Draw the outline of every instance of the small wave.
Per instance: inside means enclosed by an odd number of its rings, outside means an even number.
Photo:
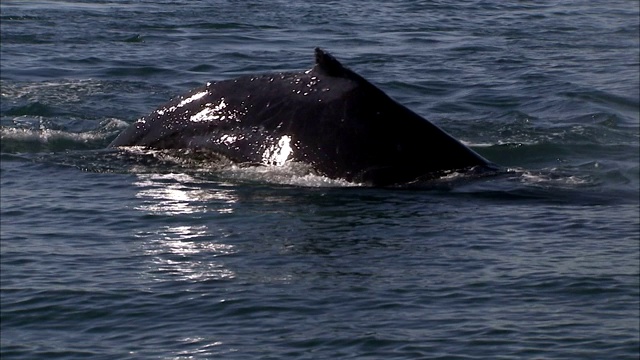
[[[334,179],[317,173],[311,165],[301,162],[289,161],[277,166],[251,163],[237,163],[219,154],[206,150],[182,149],[152,149],[134,146],[121,148],[116,151],[120,154],[119,158],[122,163],[120,171],[137,173],[162,172],[185,172],[193,175],[212,176],[219,180],[238,182],[261,183],[307,187],[362,187],[366,184],[344,180],[340,178]],[[475,180],[494,176],[503,172],[499,169],[487,169],[479,167],[462,171],[451,171],[445,172],[435,179],[431,177],[423,179],[419,178],[409,184],[401,184],[391,187],[402,188],[447,189]],[[119,171],[112,167],[111,171]]]
[[[110,139],[117,133],[128,126],[127,122],[117,119],[107,119],[100,123],[99,127],[93,130],[81,132],[74,132],[63,129],[49,128],[43,125],[41,121],[34,121],[40,125],[31,124],[27,127],[8,127],[4,126],[0,127],[0,151],[4,153],[36,153],[46,151],[58,151],[88,149],[93,149],[105,147]]]
[[[267,166],[260,164],[238,164],[219,154],[203,150],[166,150],[150,149],[142,147],[127,147],[119,150],[124,156],[120,159],[133,164],[129,166],[125,165],[126,171],[136,173],[144,173],[157,171],[164,172],[177,170],[196,175],[213,176],[222,180],[238,182],[251,182],[308,187],[346,187],[358,186],[362,184],[352,183],[342,179],[332,179],[315,173],[310,165],[297,162],[286,162],[280,166]]]
[[[631,96],[618,95],[611,92],[607,92],[590,89],[589,90],[579,91],[568,91],[562,94],[570,98],[575,98],[591,102],[603,104],[610,108],[637,113],[640,107],[638,99]]]
[[[560,119],[546,118],[540,118],[518,111],[509,111],[497,116],[492,115],[488,118],[464,122],[465,127],[458,130],[458,138],[470,137],[476,139],[477,144],[470,143],[469,146],[487,147],[492,143],[497,145],[508,144],[517,144],[532,145],[546,143],[562,145],[585,144],[599,144],[603,145],[622,144],[637,144],[639,134],[638,131],[637,120],[612,112],[596,112],[584,113]],[[454,122],[446,125],[454,129],[459,126]]]
[[[578,176],[574,174],[569,174],[557,168],[553,168],[546,170],[542,170],[534,171],[516,168],[507,168],[507,173],[515,175],[512,179],[528,185],[540,186],[545,187],[551,186],[556,187],[566,187],[573,188],[579,186],[586,186],[593,185],[594,181],[590,178]]]
[[[68,80],[50,81],[27,83],[14,83],[3,81],[2,86],[1,94],[8,99],[22,99],[29,102],[49,104],[56,103],[73,103],[81,101],[83,96],[104,92],[103,83],[99,81],[91,79],[85,79],[83,80]]]
[[[360,187],[365,185],[341,179],[333,179],[319,174],[308,164],[297,162],[287,162],[279,166],[245,163],[236,163],[220,154],[205,150],[181,149],[151,149],[143,147],[126,147],[118,149],[102,149],[91,151],[80,149],[76,145],[76,151],[39,155],[40,160],[77,167],[85,171],[142,174],[154,173],[159,174],[181,173],[217,181],[230,181],[236,183],[256,183],[286,185],[305,187]],[[431,178],[397,186],[401,188],[443,190],[447,191],[459,188],[469,188],[480,189],[484,186],[494,190],[533,187],[548,189],[575,188],[593,185],[595,181],[590,177],[577,175],[577,173],[555,168],[534,171],[520,168],[487,169],[480,168],[464,171],[452,171],[444,173],[436,179]],[[22,133],[28,138],[34,137],[39,141],[51,136],[74,142],[82,141],[91,142],[99,142],[104,140],[104,135],[89,133],[77,134],[49,131],[45,134]]]
[[[234,165],[221,171],[220,175],[231,180],[236,180],[267,183],[283,185],[289,185],[305,187],[353,187],[362,186],[362,184],[350,182],[343,179],[332,179],[321,175],[315,174],[311,166],[302,163],[292,162],[288,162],[281,166],[258,166],[246,167]]]

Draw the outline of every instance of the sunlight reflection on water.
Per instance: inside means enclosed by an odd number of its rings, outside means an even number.
[[[220,213],[230,213],[234,211],[233,205],[238,201],[237,197],[232,189],[204,189],[197,185],[200,181],[186,174],[138,174],[138,181],[133,184],[141,188],[136,197],[145,201],[138,209],[149,213],[171,215],[197,213],[212,210],[205,205],[212,203],[220,206],[214,210]]]
[[[155,230],[136,234],[144,240],[142,247],[144,254],[152,257],[149,273],[163,281],[176,276],[182,280],[193,282],[230,279],[235,278],[235,273],[227,268],[217,257],[236,253],[234,245],[219,243],[220,236],[216,235],[205,225],[194,225],[177,224],[161,226]],[[143,204],[135,209],[151,214],[177,217],[184,214],[204,213],[212,210],[219,213],[232,213],[237,197],[230,189],[205,189],[198,186],[198,181],[189,175],[181,174],[138,174],[138,180],[134,184],[141,188],[136,197],[144,200]],[[211,209],[211,204],[220,205]]]

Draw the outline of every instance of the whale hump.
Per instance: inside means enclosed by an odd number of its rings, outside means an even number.
[[[357,73],[344,66],[334,57],[320,48],[315,48],[315,66],[307,71],[249,76],[208,83],[168,102],[150,114],[141,118],[124,131],[111,143],[110,147],[141,146],[158,149],[204,149],[224,156],[237,163],[280,165],[291,160],[308,164],[320,175],[380,186],[409,183],[417,180],[437,178],[448,172],[491,165],[489,162],[424,118],[397,102]]]

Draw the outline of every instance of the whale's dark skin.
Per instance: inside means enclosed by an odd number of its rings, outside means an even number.
[[[474,168],[493,168],[492,164],[428,121],[394,100],[356,73],[342,66],[333,56],[317,48],[315,52],[316,64],[310,71],[241,77],[237,79],[209,83],[169,102],[149,115],[140,119],[123,132],[111,143],[109,147],[140,146],[159,149],[206,149],[225,156],[235,162],[281,165],[286,161],[297,161],[309,164],[320,175],[379,186],[403,184],[440,177],[450,171],[462,171]]]

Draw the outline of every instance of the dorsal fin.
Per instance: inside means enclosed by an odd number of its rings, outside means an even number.
[[[315,54],[316,68],[321,71],[330,76],[343,76],[348,73],[347,69],[334,57],[320,48],[315,48]]]

